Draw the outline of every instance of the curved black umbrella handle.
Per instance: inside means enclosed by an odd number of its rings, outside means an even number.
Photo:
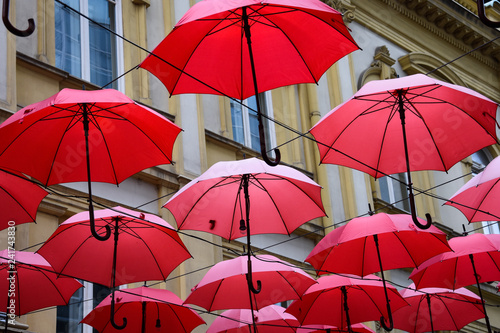
[[[115,303],[114,290],[113,293],[111,301],[111,315],[110,320],[111,324],[115,329],[120,330],[124,329],[126,327],[127,323],[127,318],[123,317],[122,320],[123,320],[123,324],[122,325],[118,325],[115,320]]]
[[[105,234],[103,235],[99,235],[96,230],[95,223],[94,211],[93,207],[92,200],[93,199],[89,198],[89,216],[90,228],[92,236],[98,240],[103,241],[105,241],[110,238],[111,234],[111,229],[109,225],[107,224],[104,226],[105,230]]]
[[[384,316],[381,316],[380,321],[381,326],[383,327],[385,331],[392,331],[394,327],[392,313],[390,312],[390,308],[388,309],[390,326],[388,326],[386,325]]]
[[[254,294],[257,294],[261,292],[262,284],[260,280],[257,280],[257,287],[254,287],[253,283],[253,279],[251,269],[251,263],[249,260],[248,265],[248,272],[246,275],[248,286],[249,290]]]
[[[410,209],[413,222],[421,229],[425,230],[431,227],[433,221],[431,215],[428,213],[425,214],[427,222],[426,224],[422,224],[418,219],[416,213],[416,208],[414,200],[414,196],[412,192],[412,187],[410,183],[409,190],[409,197]]]
[[[10,0],[3,0],[3,6],[2,19],[5,26],[10,32],[17,36],[22,37],[26,37],[30,35],[34,32],[35,28],[35,23],[33,19],[32,18],[28,19],[28,23],[29,25],[27,29],[25,30],[20,30],[13,26],[9,20],[9,14]]]
[[[478,14],[478,16],[483,23],[488,26],[493,28],[497,28],[500,27],[500,22],[496,21],[492,21],[486,17],[484,4],[484,0],[477,0]]]

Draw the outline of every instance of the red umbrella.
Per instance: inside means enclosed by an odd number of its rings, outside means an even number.
[[[71,297],[83,284],[72,278],[60,277],[56,274],[51,266],[41,255],[31,252],[15,251],[10,248],[0,252],[0,280],[3,281],[0,285],[0,295],[3,295],[7,299],[6,320],[5,326],[9,322],[14,321],[14,316],[19,316],[40,309],[52,306],[61,305],[66,305]]]
[[[111,226],[114,237],[105,241],[96,240],[88,230],[89,220],[89,212],[84,212],[76,214],[61,224],[37,252],[42,255],[51,263],[55,271],[61,274],[72,276],[112,288],[114,293],[115,287],[123,284],[151,280],[165,280],[170,273],[182,262],[191,257],[176,231],[165,221],[155,215],[141,213],[120,207],[95,211],[95,221],[97,233]]]
[[[146,107],[138,104],[120,92],[112,89],[89,91],[65,89],[47,99],[21,109],[0,125],[0,167],[19,171],[33,177],[46,185],[70,182],[88,181],[89,199],[92,198],[91,181],[114,183],[117,184],[132,175],[144,169],[161,164],[171,163],[173,144],[181,129],[161,115]],[[89,200],[89,212],[93,213],[92,200]],[[95,238],[106,238],[96,234],[92,228]],[[96,163],[90,163],[90,156]],[[107,238],[112,233],[108,229]]]
[[[301,269],[292,267],[288,264],[270,255],[260,255],[252,258],[253,266],[253,273],[256,278],[262,281],[261,291],[248,297],[249,292],[247,287],[247,260],[244,256],[220,262],[213,266],[193,289],[184,303],[198,305],[209,311],[228,309],[255,309],[259,310],[266,306],[288,300],[298,299],[312,285],[317,282]]]
[[[230,240],[247,236],[248,258],[251,255],[250,242],[250,235],[267,233],[290,234],[301,225],[310,220],[325,215],[321,197],[321,187],[302,173],[290,167],[280,165],[271,167],[262,161],[254,158],[237,161],[219,162],[210,167],[206,172],[183,187],[163,206],[173,214],[179,229],[199,230],[215,234]],[[252,274],[250,258],[248,259],[250,282]],[[249,285],[253,291],[257,291],[253,285]]]
[[[386,301],[384,294],[384,286],[381,280],[375,275],[369,275],[362,279],[353,275],[346,275],[344,276],[334,275],[320,277],[317,284],[311,286],[304,294],[301,299],[295,301],[288,307],[287,312],[293,315],[300,321],[302,325],[318,325],[318,324],[335,326],[341,329],[347,328],[352,333],[351,324],[374,320],[378,320],[382,316],[387,318]],[[408,305],[393,286],[387,286],[389,297],[393,309],[398,309],[404,306]]]
[[[115,295],[116,301],[115,315],[127,318],[133,318],[122,332],[127,333],[147,332],[182,333],[190,332],[198,326],[205,323],[203,319],[192,309],[182,305],[182,300],[170,290],[142,287],[131,289],[124,289],[116,291]],[[101,333],[119,332],[110,322],[112,297],[109,295],[80,322],[91,326]]]
[[[326,235],[316,246],[306,259],[317,270],[319,275],[332,272],[339,273],[347,273],[362,276],[380,271],[384,287],[386,284],[383,270],[409,267],[417,267],[428,259],[438,254],[451,250],[446,239],[446,234],[434,226],[424,230],[418,229],[413,222],[411,216],[406,214],[391,215],[383,213],[379,213],[371,216],[354,218],[345,225],[335,229]],[[390,330],[392,326],[392,315],[388,301],[387,303],[390,326],[385,329]],[[382,321],[382,325],[386,324]]]
[[[486,221],[494,219],[500,221],[500,205],[497,204],[500,200],[500,186],[497,185],[500,180],[500,157],[497,157],[487,165],[483,171],[474,177],[458,190],[445,204],[452,206],[460,210],[470,222]]]
[[[342,15],[331,7],[317,0],[243,0],[239,1],[225,0],[203,0],[192,6],[166,37],[140,65],[158,77],[172,94],[191,93],[202,93],[226,95],[241,100],[268,90],[287,85],[310,82],[316,83],[326,70],[338,60],[358,48],[343,22]],[[261,118],[260,105],[257,104],[262,154],[267,163],[271,161],[267,158]],[[277,158],[276,165],[279,160],[279,151],[276,150]]]
[[[36,213],[41,202],[48,192],[19,173],[0,169],[0,230],[23,223],[34,222],[36,217]]]
[[[341,332],[343,331],[334,326],[328,325],[306,325],[300,327],[295,331],[298,333],[318,333],[322,332],[326,333],[337,332]],[[361,323],[351,324],[351,329],[353,333],[374,333],[376,332],[365,325]]]
[[[370,81],[347,101],[334,109],[317,123],[310,131],[317,141],[322,162],[343,165],[363,171],[376,178],[386,175],[403,172],[407,173],[411,211],[415,224],[425,227],[418,222],[415,209],[410,171],[427,170],[437,170],[446,171],[459,161],[486,146],[496,143],[495,124],[497,104],[489,99],[470,89],[440,81],[421,74],[417,74],[395,79]],[[427,226],[432,222],[429,214]]]
[[[248,309],[233,309],[222,312],[221,315],[217,317],[209,328],[205,333],[251,333],[255,332],[251,329],[253,321],[255,321],[256,327],[255,333],[295,333],[299,323],[297,319],[291,315],[285,312],[285,308],[275,305],[269,305],[255,312]]]
[[[449,330],[458,331],[466,325],[471,322],[484,317],[479,296],[464,288],[460,288],[454,291],[443,288],[424,288],[419,290],[415,290],[415,285],[413,284],[399,292],[403,297],[411,306],[401,308],[394,313],[394,327],[411,333],[432,332],[436,330]]]
[[[411,273],[410,278],[414,281],[417,288],[436,287],[446,288],[454,290],[466,286],[476,284],[479,292],[489,332],[492,332],[483,299],[480,284],[481,282],[496,281],[500,280],[500,235],[471,234],[463,237],[455,237],[449,240],[449,244],[453,252],[447,252],[436,256],[430,259],[425,262]]]

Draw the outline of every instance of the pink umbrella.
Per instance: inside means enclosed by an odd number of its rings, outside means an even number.
[[[251,255],[250,235],[269,233],[285,234],[289,235],[299,226],[312,219],[325,215],[321,197],[321,187],[312,180],[300,172],[290,167],[280,165],[273,167],[256,158],[244,159],[246,160],[221,162],[216,163],[200,176],[181,188],[164,206],[173,214],[179,229],[198,230],[215,234],[230,240],[246,236],[247,240],[248,257]],[[248,258],[250,281],[252,281],[251,262]],[[249,286],[254,291],[258,290],[250,282]]]
[[[136,282],[151,280],[165,280],[172,270],[185,260],[190,258],[190,254],[177,233],[166,221],[155,215],[142,213],[119,207],[95,211],[95,222],[97,233],[107,228],[112,228],[114,238],[103,241],[96,239],[89,230],[89,212],[78,213],[62,223],[37,252],[42,255],[51,263],[55,271],[61,274],[75,277],[112,288],[114,294],[116,286]],[[119,327],[111,318],[115,328]]]
[[[458,331],[469,323],[485,316],[482,307],[480,299],[476,294],[464,288],[460,288],[454,291],[443,288],[423,288],[419,290],[415,290],[415,285],[413,284],[399,292],[410,305],[402,308],[394,312],[394,327],[412,333],[418,333],[439,330],[449,330]]]
[[[150,332],[167,333],[185,333],[190,332],[198,326],[205,323],[203,319],[192,309],[182,305],[182,300],[170,290],[142,287],[132,289],[124,289],[116,291],[115,295],[116,301],[116,309],[114,313],[125,318],[133,318],[136,320],[130,320],[129,325],[120,332],[126,333]],[[110,320],[112,309],[112,297],[111,295],[106,298],[84,318],[81,322],[91,326],[101,333],[106,333],[117,332]]]
[[[343,331],[334,326],[328,325],[305,325],[298,328],[296,332],[299,333],[322,333],[320,332],[326,333],[341,332]],[[352,333],[375,333],[375,331],[371,329],[367,326],[361,323],[351,324]]]
[[[440,254],[426,261],[412,272],[410,277],[414,282],[417,288],[436,287],[446,288],[454,290],[466,286],[476,284],[482,304],[488,331],[492,332],[483,299],[480,284],[481,282],[496,281],[500,280],[500,235],[496,234],[488,235],[478,233],[460,237],[455,237],[449,240],[449,245],[453,251]]]
[[[198,305],[209,311],[228,309],[255,309],[259,310],[266,306],[288,300],[298,299],[312,285],[317,282],[301,269],[296,268],[273,256],[267,255],[260,255],[251,258],[253,265],[253,273],[262,283],[260,292],[256,294],[252,293],[250,299],[247,284],[247,278],[248,268],[246,256],[220,262],[211,268],[194,288],[184,303]]]
[[[150,71],[163,82],[171,94],[190,93],[204,93],[224,95],[242,100],[268,90],[287,85],[310,82],[316,83],[326,70],[342,57],[358,49],[342,19],[342,15],[331,7],[318,0],[205,0],[198,2],[189,9],[163,41],[159,44],[140,66]],[[278,165],[280,158],[279,150],[275,149],[276,161],[272,163],[266,154],[265,137],[259,100],[257,97],[257,110],[262,158],[270,165]]]
[[[90,224],[94,237],[104,240],[110,237],[112,231],[107,228],[105,236],[95,233],[93,214],[91,183],[93,181],[118,184],[135,173],[152,166],[171,163],[173,145],[181,129],[162,115],[149,108],[138,104],[117,90],[107,89],[93,91],[69,89],[65,89],[42,101],[29,105],[18,111],[0,125],[0,167],[18,171],[37,179],[46,186],[61,183],[86,181],[88,186]]]
[[[408,178],[409,200],[414,223],[423,229],[433,222],[428,214],[426,225],[422,225],[417,218],[412,187],[411,171],[434,170],[446,171],[461,160],[482,148],[496,143],[495,123],[497,103],[470,89],[448,83],[419,74],[394,79],[370,81],[347,101],[334,109],[320,120],[310,131],[317,141],[322,163],[329,163],[347,166],[366,172],[376,178],[391,174],[405,172]]]
[[[497,157],[487,165],[482,172],[475,176],[457,191],[445,204],[452,206],[460,210],[470,222],[486,221],[491,220],[500,220],[500,190],[499,182],[500,180],[500,157]]]
[[[0,252],[0,292],[7,299],[7,303],[5,325],[17,315],[22,315],[40,309],[52,306],[61,305],[66,305],[71,297],[83,284],[72,278],[58,276],[50,265],[41,255],[31,252],[15,251],[9,248]]]
[[[382,282],[386,286],[384,270],[409,267],[417,267],[428,259],[438,254],[451,250],[446,238],[446,234],[434,226],[424,230],[418,229],[414,223],[411,216],[407,214],[393,214],[380,213],[369,216],[354,218],[345,225],[335,229],[326,235],[316,246],[306,259],[318,271],[318,275],[332,272],[339,273],[347,273],[362,276],[376,272],[381,272]],[[393,322],[389,299],[387,303],[390,327],[386,325],[383,319],[380,324],[387,330],[391,330]]]
[[[257,311],[253,311],[248,309],[233,309],[222,312],[220,316],[217,317],[209,328],[206,333],[290,333],[295,333],[299,323],[297,319],[290,314],[285,313],[285,308],[275,305],[269,305]],[[255,320],[255,331],[250,328]]]
[[[10,226],[19,225],[23,223],[34,222],[39,205],[48,192],[28,179],[23,175],[17,172],[9,171],[0,169],[0,230],[4,229]]]
[[[388,316],[386,308],[385,288],[381,280],[376,275],[368,275],[363,279],[353,275],[332,275],[319,277],[318,283],[313,285],[302,295],[301,299],[293,301],[286,311],[295,316],[302,325],[331,325],[343,329],[347,328],[352,333],[351,324],[380,319]],[[404,306],[408,305],[393,286],[387,286],[387,293],[393,309],[398,309]]]

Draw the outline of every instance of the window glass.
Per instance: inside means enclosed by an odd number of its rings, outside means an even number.
[[[398,208],[405,211],[409,211],[408,192],[406,183],[407,181],[406,174],[404,173],[397,174],[391,176],[395,178],[395,179],[388,177],[383,177],[379,179],[379,185],[381,193],[381,199],[388,203],[393,205]]]
[[[75,76],[80,77],[82,72],[81,55],[81,42],[80,38],[81,34],[80,20],[80,16],[76,13],[65,7],[58,2],[55,2],[55,37],[56,59],[56,67],[60,68]],[[80,10],[79,0],[64,0],[63,2],[75,9]]]
[[[232,121],[233,136],[233,140],[245,145],[255,150],[260,151],[260,141],[258,119],[256,109],[257,111],[257,104],[256,97],[253,96],[245,100],[241,104],[233,100],[230,101]],[[266,94],[264,93],[258,95],[261,108],[261,112],[266,115],[269,113],[266,107]],[[270,129],[271,127],[267,119],[263,118],[267,142],[270,143]]]
[[[56,2],[55,7],[55,29],[56,67],[63,69],[72,75],[91,82],[99,86],[103,86],[111,82],[116,75],[116,40],[114,34],[102,27],[115,31],[116,26],[114,2],[107,0],[64,0],[64,3],[94,20],[95,24],[71,10]]]
[[[73,295],[66,306],[57,306],[57,318],[56,333],[67,333],[71,332],[78,333],[82,333],[83,324],[81,326],[80,322],[83,318],[83,310],[84,292],[84,288],[80,288]]]

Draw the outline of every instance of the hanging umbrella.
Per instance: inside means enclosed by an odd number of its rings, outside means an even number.
[[[343,331],[334,326],[328,325],[307,325],[299,327],[296,331],[298,333],[328,333],[341,332]],[[376,332],[365,325],[361,323],[351,324],[351,329],[353,333],[374,333]]]
[[[5,229],[11,226],[19,225],[23,223],[34,222],[36,217],[36,213],[41,202],[48,192],[39,186],[33,183],[26,177],[19,173],[0,169],[0,230]]]
[[[431,332],[445,330],[449,330],[458,331],[469,323],[484,317],[479,296],[464,288],[460,288],[454,291],[443,288],[423,288],[419,290],[415,290],[415,285],[411,284],[408,288],[401,290],[400,293],[410,306],[402,308],[394,312],[394,327],[405,331],[411,333]]]
[[[47,261],[40,255],[32,252],[16,251],[10,248],[0,252],[0,282],[0,295],[3,295],[5,302],[2,304],[7,304],[5,324],[7,329],[8,322],[13,321],[14,317],[22,315],[43,308],[59,305],[67,305],[70,298],[82,285],[76,279],[65,277],[59,277]]]
[[[124,284],[152,280],[165,280],[170,273],[182,262],[191,256],[175,230],[165,221],[155,215],[142,213],[119,207],[95,211],[95,222],[98,233],[107,227],[113,229],[113,239],[102,241],[95,239],[88,230],[89,220],[89,211],[76,214],[61,224],[37,252],[46,258],[58,273],[75,277],[112,288],[112,293],[115,294],[115,287]],[[115,328],[120,327],[111,318]]]
[[[301,269],[293,267],[273,256],[267,255],[259,255],[251,258],[253,265],[253,275],[262,282],[260,293],[252,293],[250,298],[247,286],[247,276],[248,270],[247,259],[243,256],[220,262],[213,266],[193,289],[186,299],[184,304],[194,304],[202,307],[209,311],[229,309],[254,309],[259,310],[266,306],[289,300],[298,299],[312,285],[317,282]]]
[[[452,206],[458,209],[465,215],[469,222],[473,222],[493,220],[500,220],[500,205],[498,205],[500,198],[500,186],[497,185],[500,180],[500,157],[497,157],[488,164],[484,170],[475,176],[457,191],[445,204]]]
[[[300,300],[296,300],[287,308],[287,312],[295,316],[302,325],[330,325],[353,332],[351,324],[368,321],[377,320],[382,316],[387,318],[388,314],[385,305],[384,286],[380,278],[374,275],[368,275],[363,279],[353,275],[331,275],[319,277],[316,284],[312,285],[302,296]],[[393,286],[388,286],[387,290],[393,310],[408,305]]]
[[[132,175],[144,169],[161,164],[171,163],[173,144],[181,129],[161,115],[146,107],[138,104],[120,92],[112,89],[89,91],[63,89],[58,93],[43,101],[29,105],[17,112],[0,125],[0,167],[19,171],[38,180],[46,186],[61,183],[87,181],[92,230],[94,237],[104,240],[111,235],[111,229],[104,235],[98,235],[93,228],[93,213],[91,181],[113,183],[117,184]]]
[[[332,272],[339,273],[347,273],[362,276],[376,272],[380,272],[384,286],[386,285],[384,270],[409,267],[417,267],[428,259],[438,254],[451,250],[446,239],[446,234],[434,226],[424,230],[418,229],[413,222],[411,216],[406,214],[393,214],[380,213],[369,216],[354,218],[345,225],[335,229],[326,235],[309,254],[305,261],[310,263],[320,275]],[[392,329],[392,313],[389,302],[387,302],[390,326],[387,326],[382,319],[381,323],[387,331]]]
[[[233,309],[222,312],[220,316],[217,317],[209,328],[205,333],[252,333],[254,332],[251,328],[254,320],[257,328],[255,332],[259,333],[295,333],[299,323],[297,319],[291,315],[285,312],[286,309],[280,306],[274,305],[270,305],[254,312],[248,309]]]
[[[140,287],[132,289],[124,289],[116,291],[115,296],[116,300],[115,315],[130,318],[129,325],[121,332],[142,333],[146,332],[185,333],[190,332],[198,326],[205,323],[203,319],[192,309],[182,305],[182,300],[176,295],[169,290],[144,287]],[[112,297],[109,295],[80,322],[91,326],[101,333],[106,333],[117,332],[110,322]]]
[[[370,81],[348,100],[331,111],[318,122],[310,131],[317,141],[322,163],[338,164],[366,172],[376,178],[395,173],[406,172],[408,180],[409,200],[414,223],[421,228],[429,227],[432,221],[427,213],[427,225],[422,225],[417,219],[410,171],[429,170],[446,171],[459,161],[482,148],[496,143],[495,124],[497,104],[489,99],[470,89],[440,81],[421,74],[416,74],[396,79]]]
[[[449,244],[453,252],[447,252],[436,256],[426,261],[412,272],[410,277],[414,282],[417,288],[436,287],[446,288],[454,290],[466,286],[476,284],[482,304],[488,331],[491,332],[491,328],[480,286],[480,282],[496,281],[500,280],[500,235],[471,234],[471,235],[460,237],[455,237],[449,240]]]
[[[279,165],[272,168],[262,161],[254,158],[237,161],[219,162],[210,167],[206,172],[183,187],[163,206],[173,214],[179,229],[198,230],[215,234],[230,240],[247,236],[247,251],[249,267],[249,276],[252,277],[250,256],[251,252],[250,236],[263,233],[290,234],[301,225],[310,220],[325,215],[321,197],[321,187],[302,173],[290,167]],[[250,282],[250,287],[255,289]]]
[[[343,21],[341,14],[329,6],[317,0],[244,0],[240,1],[224,0],[203,0],[192,6],[179,21],[175,27],[144,61],[140,66],[149,71],[160,79],[171,94],[192,93],[203,93],[224,95],[241,100],[265,91],[283,86],[301,83],[317,83],[324,72],[338,60],[358,48]],[[257,112],[262,156],[267,163],[274,165],[279,162],[279,152],[276,148],[276,162],[271,162],[267,156],[259,102],[257,97]]]

